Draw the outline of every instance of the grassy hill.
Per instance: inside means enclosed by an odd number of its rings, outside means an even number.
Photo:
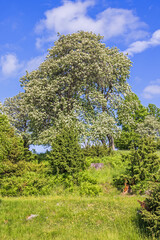
[[[137,199],[143,199],[142,197],[132,196],[123,196],[116,195],[103,197],[105,196],[90,198],[92,197],[72,197],[74,196],[66,197],[45,197],[11,198],[5,198],[1,199],[0,208],[1,213],[0,218],[0,240],[15,240],[45,239],[47,240],[52,239],[73,240],[71,239],[85,240],[83,239],[90,240],[140,240],[149,239],[143,233],[143,229],[140,229],[138,225],[137,210],[139,206]],[[27,216],[31,216],[31,214],[39,215],[27,221]]]
[[[120,192],[112,185],[113,177],[124,172],[125,167],[120,160],[122,152],[117,152],[112,156],[94,159],[94,162],[100,162],[104,163],[104,168],[100,170],[90,168],[86,171],[97,179],[98,183],[103,189],[99,196],[80,196],[78,191],[69,192],[62,188],[61,186],[53,188],[52,192],[50,196],[26,197],[12,198],[14,197],[0,197],[0,240],[28,240],[32,239],[37,240],[41,239],[46,240],[54,239],[59,240],[124,240],[140,240],[151,239],[145,235],[142,225],[140,228],[138,222],[139,224],[137,210],[141,208],[137,200],[143,200],[146,196],[124,195]],[[28,220],[28,218],[31,214],[38,215]]]

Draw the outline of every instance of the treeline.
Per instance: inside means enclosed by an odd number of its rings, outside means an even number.
[[[99,143],[104,145],[108,144],[110,148],[115,149],[115,142],[118,149],[129,149],[132,140],[136,140],[141,136],[151,135],[158,139],[160,128],[160,109],[150,103],[147,108],[143,106],[137,96],[132,92],[127,80],[129,78],[131,63],[127,56],[122,53],[116,48],[108,48],[102,41],[102,36],[83,31],[69,35],[59,35],[59,39],[55,42],[53,47],[49,51],[45,61],[41,64],[37,70],[28,73],[20,79],[22,88],[22,92],[11,98],[7,98],[3,105],[3,112],[8,116],[10,121],[16,132],[22,136],[26,149],[31,144],[38,144],[51,145],[54,139],[64,124],[69,126],[74,124],[78,132],[80,143],[84,145],[91,145]]]

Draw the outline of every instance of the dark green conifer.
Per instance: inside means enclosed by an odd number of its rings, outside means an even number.
[[[9,123],[9,122],[7,118],[8,117],[1,113],[0,114],[0,164],[2,161],[6,161],[8,160],[12,162],[17,162],[24,159],[24,152],[23,141],[21,137],[16,136],[13,128]]]
[[[141,209],[140,214],[142,220],[144,224],[148,230],[150,234],[151,234],[153,239],[159,239],[160,235],[160,185],[158,182],[152,189],[150,193],[150,195],[144,202],[144,207]]]
[[[136,184],[140,182],[145,180],[149,180],[153,179],[154,176],[155,178],[155,173],[159,166],[159,159],[156,153],[156,145],[155,140],[154,142],[152,138],[143,138],[139,143],[134,146],[133,147],[131,153],[127,156],[128,160],[128,165],[127,172],[130,176],[131,180],[131,184]]]
[[[75,127],[63,127],[59,134],[57,135],[52,144],[52,150],[50,154],[50,161],[52,170],[54,174],[63,173],[69,173],[69,174],[80,171],[80,170],[84,169],[85,165],[84,156],[83,156],[81,148],[78,142],[78,138],[77,131],[73,128]]]
[[[125,182],[131,187],[133,193],[134,192],[142,193],[149,188],[153,182],[157,181],[158,177],[157,173],[159,168],[159,164],[160,162],[158,157],[156,153],[156,142],[152,139],[154,138],[148,137],[150,138],[143,138],[139,140],[139,143],[132,144],[132,149],[130,153],[126,155],[124,155],[122,160],[126,162],[127,167],[124,175],[123,175],[118,179],[114,179],[116,186]]]

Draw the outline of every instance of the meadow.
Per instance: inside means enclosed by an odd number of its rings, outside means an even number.
[[[95,161],[104,163],[104,169],[98,170],[89,168],[88,170],[97,180],[102,187],[103,191],[97,196],[92,196],[80,195],[77,191],[70,192],[65,190],[60,186],[55,187],[52,191],[51,195],[47,196],[0,197],[0,240],[28,240],[32,239],[36,240],[40,239],[47,240],[53,239],[60,240],[128,240],[149,240],[143,228],[139,223],[138,213],[136,212],[141,208],[137,200],[143,200],[146,196],[130,195],[124,195],[113,186],[113,177],[124,172],[124,165],[120,160],[121,154],[126,152],[120,151],[111,156],[94,159]],[[31,217],[32,214],[37,216]]]
[[[137,199],[143,199],[143,197],[131,196],[120,196],[116,196],[96,197],[75,197],[71,196],[65,197],[54,197],[50,196],[46,197],[6,198],[1,199],[0,208],[1,212],[0,221],[0,240],[45,239],[55,239],[70,240],[74,239],[85,240],[83,239],[89,240],[93,239],[98,240],[102,239],[118,240],[136,240],[149,239],[144,234],[142,229],[140,229],[138,225],[137,210],[139,206]],[[29,220],[26,218],[32,214],[38,215],[36,217]]]

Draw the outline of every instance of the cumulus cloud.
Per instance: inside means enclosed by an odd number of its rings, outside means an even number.
[[[87,0],[85,1],[75,1],[77,2],[69,1],[64,1],[62,5],[56,8],[49,10],[44,13],[45,18],[40,20],[37,24],[35,29],[37,34],[41,34],[41,37],[37,38],[36,46],[40,48],[45,42],[49,42],[55,40],[57,32],[64,34],[76,32],[80,30],[88,31],[92,31],[98,34],[103,35],[106,40],[111,38],[116,37],[122,36],[126,38],[130,38],[136,40],[147,35],[146,31],[142,30],[147,26],[142,22],[141,22],[137,16],[135,16],[131,10],[124,9],[110,8],[105,9],[104,11],[97,14],[94,18],[88,15],[88,9],[94,6],[96,2]]]
[[[23,75],[27,69],[28,72],[30,72],[38,68],[40,64],[44,61],[45,57],[45,55],[38,56],[27,61],[24,61],[20,63],[20,61],[16,55],[17,54],[10,53],[3,56],[1,56],[0,61],[0,74],[2,78],[7,78],[15,76],[19,77]]]
[[[155,95],[159,95],[160,93],[160,85],[156,84],[154,85],[148,85],[148,86],[144,88],[143,93],[144,94],[142,94],[144,98],[149,99],[153,98]]]
[[[155,80],[150,82],[152,84],[160,84],[160,79],[159,78]]]
[[[20,64],[18,59],[16,55],[14,54],[5,54],[7,55],[1,56],[1,57],[0,63],[2,74],[7,77],[8,76],[10,76],[17,73],[22,67],[22,64]]]
[[[37,69],[40,65],[45,59],[45,55],[41,55],[43,56],[38,56],[31,59],[27,62],[26,63],[23,69],[28,71],[29,72],[30,72]]]
[[[148,48],[153,47],[160,45],[160,29],[159,29],[153,33],[151,38],[145,41],[137,41],[132,43],[129,47],[129,48],[124,51],[125,54],[128,53],[128,55],[133,56],[134,54],[142,52]]]

